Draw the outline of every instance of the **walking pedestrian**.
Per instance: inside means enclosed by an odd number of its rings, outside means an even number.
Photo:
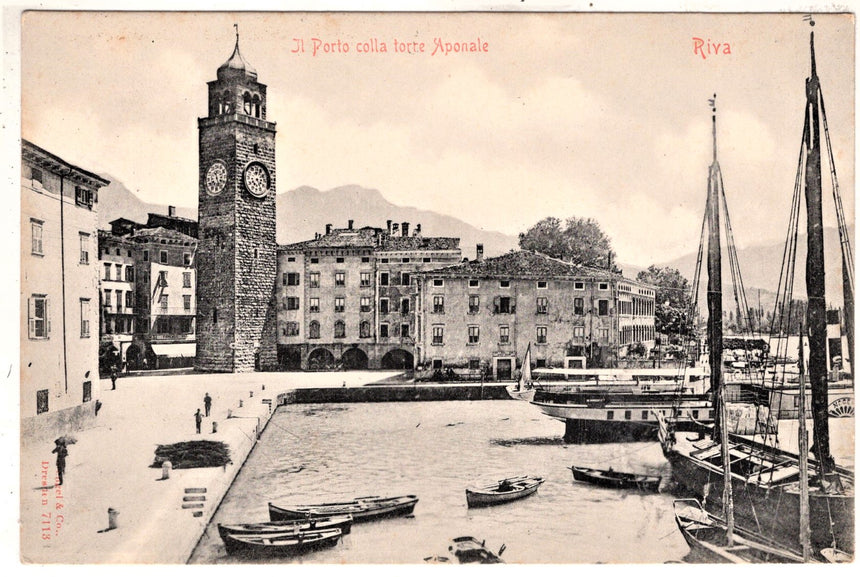
[[[57,454],[56,460],[56,464],[58,480],[58,485],[63,485],[64,473],[68,451],[65,443],[60,438],[55,441],[55,447],[51,452]]]
[[[110,377],[112,384],[112,390],[116,390],[117,371],[116,366],[113,366],[111,370]]]
[[[198,408],[194,416],[195,416],[196,429],[196,433],[199,434],[201,433],[201,427],[203,416],[199,408]]]
[[[210,411],[211,407],[212,399],[209,395],[208,391],[204,397],[205,414],[206,418],[210,416]]]

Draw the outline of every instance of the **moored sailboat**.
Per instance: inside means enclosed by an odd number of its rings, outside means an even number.
[[[813,40],[810,36],[812,72],[807,82],[807,99],[802,151],[795,193],[795,206],[799,204],[801,182],[806,194],[808,248],[806,268],[807,293],[809,299],[807,322],[810,340],[809,374],[812,391],[814,458],[806,459],[768,444],[733,435],[719,436],[725,424],[717,420],[711,437],[679,436],[663,424],[659,431],[664,453],[672,464],[674,479],[713,506],[732,508],[738,526],[787,548],[798,550],[801,546],[801,524],[808,518],[811,549],[817,552],[827,549],[854,552],[854,473],[836,465],[830,453],[827,405],[828,388],[824,350],[826,337],[824,287],[824,260],[821,217],[821,164],[819,110],[823,113],[823,104],[816,72]],[[717,403],[723,391],[718,372],[721,349],[721,308],[714,308],[711,301],[719,294],[719,258],[709,262],[709,335],[711,350],[712,385]],[[709,188],[723,194],[715,143]],[[709,252],[719,251],[719,233],[710,243]]]
[[[531,343],[529,343],[527,350],[523,359],[520,377],[517,382],[507,386],[506,390],[509,396],[516,400],[520,400],[531,401],[535,393],[535,389],[531,373]]]

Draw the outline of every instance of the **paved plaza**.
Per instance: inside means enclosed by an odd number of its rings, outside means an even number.
[[[269,405],[262,401],[271,398],[273,410],[279,393],[293,388],[358,386],[388,378],[397,373],[378,372],[314,373],[184,374],[120,378],[114,391],[108,379],[100,381],[102,406],[95,427],[75,434],[76,443],[69,445],[64,485],[55,487],[56,469],[51,440],[21,449],[21,561],[27,563],[184,563],[253,445],[256,432],[269,418]],[[162,469],[151,468],[156,445],[198,439],[224,441],[230,448],[233,463],[225,467],[173,470],[168,480],[161,481]],[[211,416],[203,420],[200,436],[195,433],[195,410],[203,408],[203,396],[208,392],[213,399]],[[205,495],[204,508],[182,508],[187,495]],[[109,529],[109,509],[115,510],[116,529]],[[186,489],[206,489],[206,493],[186,493]],[[217,433],[212,433],[213,422],[217,422]],[[204,512],[196,518],[193,511]]]

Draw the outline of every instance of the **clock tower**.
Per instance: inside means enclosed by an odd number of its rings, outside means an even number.
[[[208,117],[198,119],[199,139],[199,183],[198,198],[199,238],[197,257],[196,368],[201,371],[244,372],[273,368],[276,364],[276,313],[273,300],[276,279],[275,154],[275,123],[266,120],[266,86],[258,82],[256,70],[240,55],[238,29],[235,47],[231,57],[217,69],[217,79],[208,83]]]

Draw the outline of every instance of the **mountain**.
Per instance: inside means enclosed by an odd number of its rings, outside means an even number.
[[[761,290],[762,307],[766,309],[765,302],[772,304],[778,287],[784,250],[784,243],[772,243],[765,245],[747,247],[737,251],[743,281],[750,306],[757,306],[758,291]],[[827,301],[828,306],[841,306],[843,301],[842,290],[841,257],[839,236],[837,228],[824,228],[824,235],[826,278],[825,277]],[[798,240],[794,286],[794,298],[806,299],[805,267],[807,235],[798,233]],[[656,265],[662,267],[666,266],[678,269],[687,278],[692,280],[696,262],[696,253],[691,253],[682,257]],[[728,265],[727,249],[723,247],[723,272],[724,294],[723,298],[726,308],[734,306],[732,295],[728,293],[731,276]],[[702,279],[700,289],[699,302],[704,303],[706,287],[706,266],[703,261]],[[854,227],[850,226],[848,233],[853,242],[854,236]],[[629,274],[625,268],[625,274]]]
[[[464,258],[475,258],[476,244],[483,243],[485,256],[497,256],[516,248],[518,240],[515,236],[477,228],[455,217],[417,208],[397,206],[385,199],[378,190],[368,189],[355,185],[348,185],[325,191],[306,186],[277,195],[278,243],[292,243],[313,238],[315,233],[324,232],[326,224],[331,224],[336,228],[346,228],[349,220],[353,220],[356,228],[367,226],[385,228],[387,219],[397,223],[409,222],[410,234],[419,223],[424,236],[459,237]]]
[[[125,218],[141,223],[146,223],[148,213],[168,214],[168,207],[164,205],[153,204],[142,201],[121,182],[108,174],[101,174],[102,177],[110,181],[110,184],[99,191],[98,213],[98,223],[99,229],[110,230],[110,222],[118,218]],[[181,217],[197,219],[197,208],[176,207],[176,215]]]

